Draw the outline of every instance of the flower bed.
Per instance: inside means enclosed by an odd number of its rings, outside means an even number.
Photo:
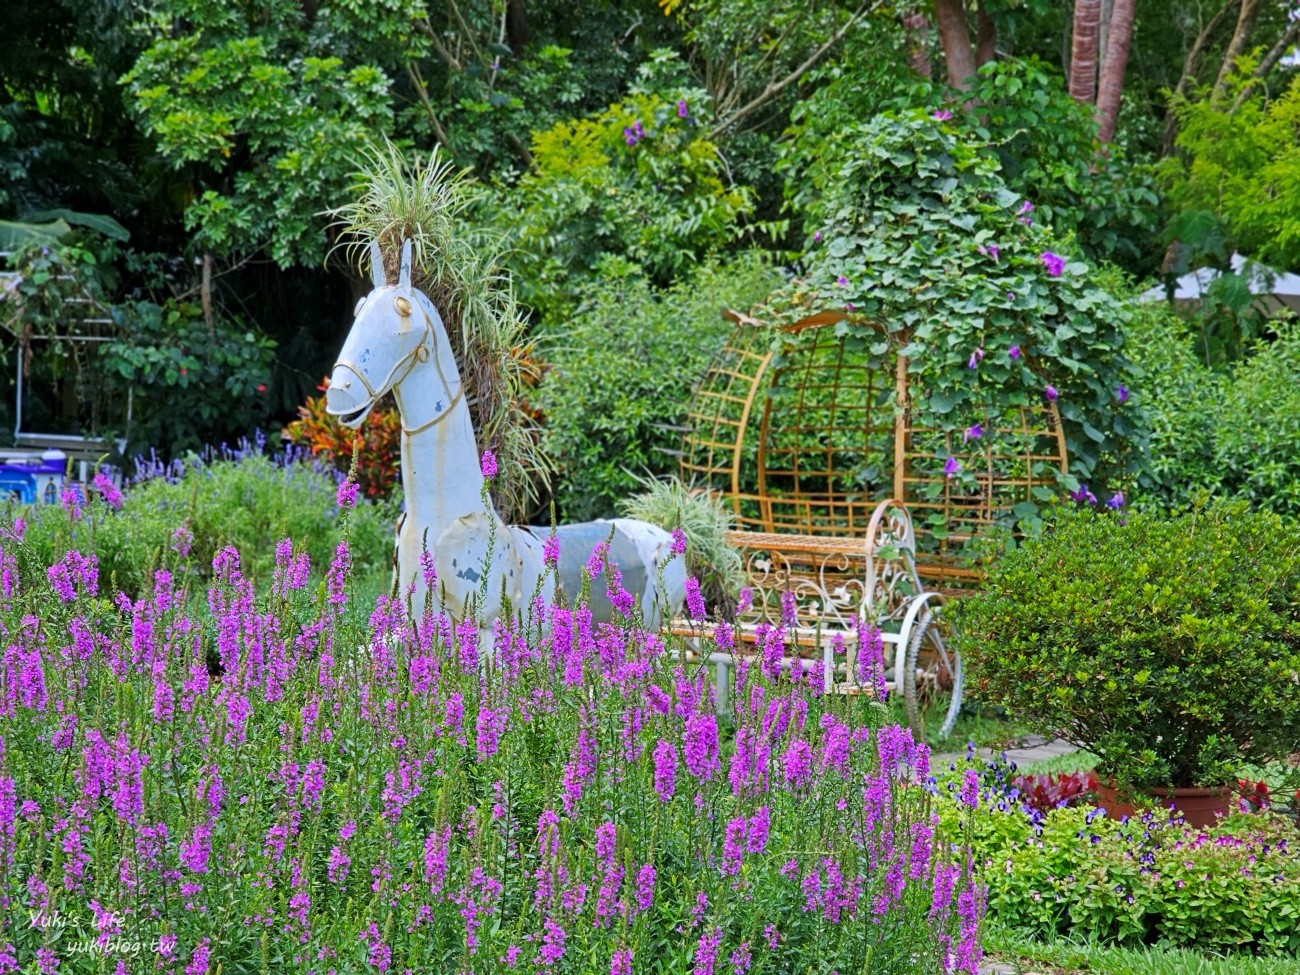
[[[678,663],[658,637],[629,620],[595,627],[585,609],[534,605],[522,623],[491,629],[491,665],[481,659],[478,626],[425,618],[416,633],[393,600],[362,608],[349,604],[347,533],[322,579],[302,549],[284,543],[265,587],[246,578],[233,548],[217,552],[205,609],[177,581],[195,578],[181,552],[166,551],[146,593],[111,600],[95,558],[62,552],[38,582],[13,570],[32,559],[20,529],[2,526],[0,617],[7,641],[0,682],[0,971],[162,971],[445,972],[868,972],[929,973],[977,970],[983,894],[964,849],[937,842],[931,794],[910,784],[928,775],[928,750],[859,699],[820,696],[820,678],[796,682],[758,664],[737,667],[733,714],[715,719],[710,674]]]
[[[1042,812],[1035,803],[1039,796],[1020,791],[1025,780],[997,761],[980,766],[956,763],[931,783],[946,830],[968,838],[987,884],[989,916],[1001,924],[1042,937],[1065,935],[1090,941],[1136,945],[1160,943],[1206,951],[1293,954],[1300,950],[1300,835],[1291,819],[1265,812],[1234,814],[1210,829],[1195,829],[1163,809],[1117,823],[1092,804],[1064,805]],[[1062,803],[1075,803],[1086,792],[1058,784]]]

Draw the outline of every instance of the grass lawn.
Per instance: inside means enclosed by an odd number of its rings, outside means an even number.
[[[1014,975],[1075,975],[1079,973],[1097,973],[1101,975],[1300,975],[1300,958],[1211,957],[1192,951],[1156,947],[1133,949],[1084,944],[1063,939],[1044,941],[1026,937],[999,927],[991,922],[985,928],[986,962],[995,962]]]

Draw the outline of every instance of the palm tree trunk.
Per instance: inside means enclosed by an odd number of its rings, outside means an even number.
[[[1101,5],[1101,0],[1076,0],[1074,9],[1068,86],[1070,95],[1080,102],[1091,104],[1096,100],[1097,66]]]
[[[965,91],[969,86],[970,80],[977,68],[964,6],[962,0],[934,0],[935,17],[946,61],[949,84],[953,87]]]
[[[1113,141],[1123,87],[1124,76],[1132,35],[1135,13],[1136,0],[1114,0],[1105,55],[1100,74],[1097,98],[1097,116],[1100,141],[1104,144]]]

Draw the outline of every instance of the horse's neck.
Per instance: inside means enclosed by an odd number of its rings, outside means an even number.
[[[420,533],[426,532],[429,549],[445,528],[462,515],[482,509],[481,495],[483,482],[473,426],[449,346],[441,340],[437,355],[417,364],[394,390],[402,422],[402,480],[408,518]],[[438,369],[439,359],[444,363],[442,373]]]

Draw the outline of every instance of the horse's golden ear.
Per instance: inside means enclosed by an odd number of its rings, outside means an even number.
[[[398,314],[403,318],[409,318],[412,312],[412,307],[410,302],[406,297],[399,296],[394,299],[394,307]]]

